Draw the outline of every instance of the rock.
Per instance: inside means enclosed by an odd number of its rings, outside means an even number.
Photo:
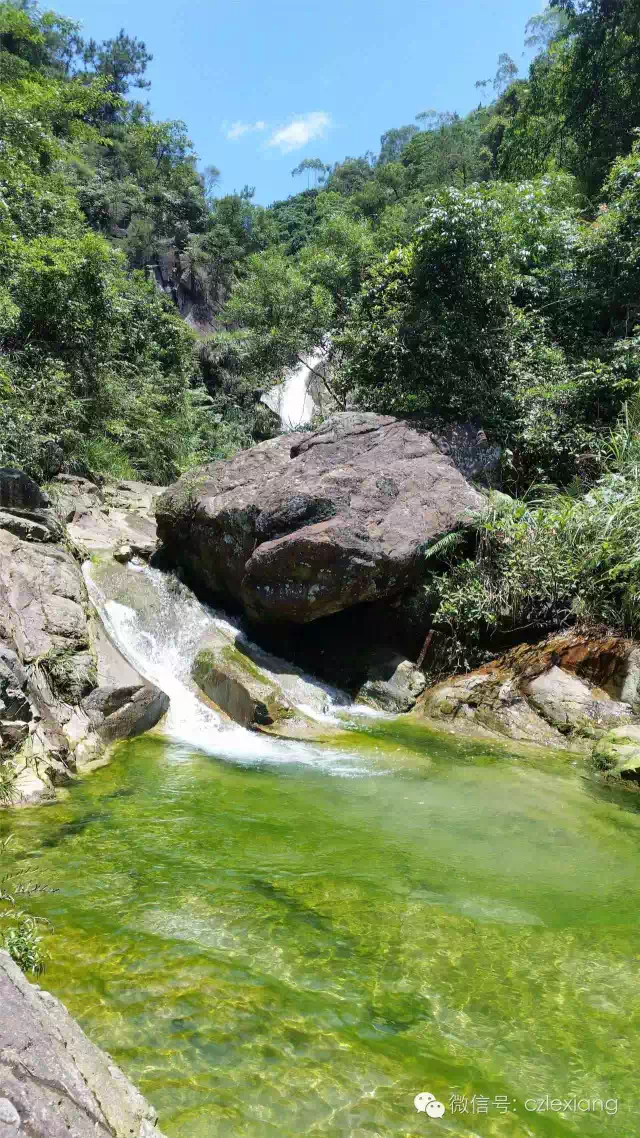
[[[52,481],[51,496],[56,510],[66,523],[75,521],[103,503],[103,495],[100,487],[86,479],[76,475],[60,474]]]
[[[30,720],[32,716],[29,700],[25,690],[27,685],[28,679],[27,673],[20,662],[16,653],[6,644],[0,641],[0,721],[4,718]]]
[[[137,556],[149,557],[155,548],[156,532],[153,510],[154,500],[163,489],[150,484],[126,480],[99,487],[85,479],[67,475],[60,475],[52,482],[52,492],[59,515],[65,519],[69,536],[79,547],[91,551],[110,551],[115,546],[128,545]],[[137,547],[146,552],[138,554]]]
[[[20,720],[13,721],[3,718],[0,721],[0,752],[4,750],[16,750],[20,747],[27,737],[29,733],[29,725],[28,721]]]
[[[21,515],[17,515],[4,511],[0,511],[0,529],[4,529],[26,541],[39,542],[48,542],[56,539],[57,531],[42,523]]]
[[[370,668],[370,677],[355,694],[356,700],[393,713],[402,713],[410,710],[426,686],[425,675],[408,660],[395,656]]]
[[[635,785],[640,789],[640,725],[625,725],[613,729],[596,742],[592,756],[592,764],[595,769],[604,775],[607,780],[619,779]]]
[[[4,529],[27,541],[47,541],[58,540],[61,536],[61,529],[51,509],[49,496],[28,476],[23,471],[9,468],[0,468],[0,529]]]
[[[286,699],[275,683],[233,644],[215,639],[197,653],[193,663],[192,674],[195,681],[200,688],[210,699],[236,722],[248,728],[273,728],[297,717],[296,709]]]
[[[168,709],[170,700],[167,695],[152,684],[142,683],[125,687],[99,687],[82,701],[82,708],[89,720],[91,727],[104,743],[111,743],[117,740],[141,734],[155,726]]]
[[[419,701],[414,714],[466,733],[495,736],[552,747],[565,748],[570,745],[565,737],[538,714],[521,694],[517,682],[506,674],[486,674],[480,671],[461,676],[455,676],[428,689]]]
[[[169,705],[167,696],[144,681],[108,641],[97,618],[90,613],[88,598],[80,566],[67,551],[54,544],[34,545],[0,529],[0,749],[3,758],[17,755],[14,799],[22,804],[50,799],[52,787],[66,785],[76,776],[77,759],[100,759],[109,743],[154,727]]]
[[[163,1138],[156,1126],[156,1113],[109,1056],[92,1043],[58,1000],[28,982],[6,952],[0,953],[0,1136],[28,1134],[32,1138]]]
[[[524,686],[524,692],[534,706],[546,720],[563,731],[609,726],[613,723],[630,722],[632,717],[631,705],[607,698],[602,699],[594,698],[593,689],[582,680],[561,668],[555,666]]]
[[[36,510],[49,508],[50,500],[47,494],[41,490],[37,483],[22,471],[18,469],[0,467],[0,509]]]
[[[6,1098],[0,1098],[0,1123],[10,1126],[19,1127],[21,1123],[20,1115],[12,1103]]]
[[[55,546],[32,545],[0,529],[0,638],[13,646],[23,665],[30,665],[63,650],[69,653],[86,649],[88,642],[85,606],[87,598],[80,568],[69,554]]]
[[[469,674],[450,678],[427,690],[419,701],[418,715],[449,723],[457,729],[486,732],[545,745],[585,751],[614,725],[630,724],[638,707],[636,689],[638,680],[637,649],[632,642],[620,637],[592,637],[568,632],[534,645],[523,645]]]
[[[157,547],[157,543],[155,539],[136,539],[131,542],[130,548],[135,556],[145,561],[149,561],[155,553]]]
[[[366,601],[395,596],[408,588],[418,575],[423,545],[462,524],[469,511],[482,509],[483,499],[465,480],[429,434],[416,431],[403,421],[366,413],[349,412],[334,415],[312,434],[289,434],[261,444],[227,461],[215,462],[184,476],[157,501],[158,533],[174,563],[183,566],[210,593],[242,605],[253,621],[305,623]]]
[[[132,560],[134,555],[132,547],[127,544],[122,544],[113,551],[113,556],[115,560],[122,564],[125,564]]]

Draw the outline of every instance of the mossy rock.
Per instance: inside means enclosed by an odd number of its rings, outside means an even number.
[[[199,688],[219,707],[238,723],[246,728],[275,730],[288,727],[293,720],[307,721],[286,698],[267,674],[233,644],[212,643],[199,651],[192,666],[192,676]]]
[[[610,781],[621,780],[636,785],[640,790],[640,725],[625,725],[612,730],[597,742],[592,755],[592,767]]]

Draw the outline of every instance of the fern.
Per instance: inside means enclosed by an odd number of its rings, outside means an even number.
[[[459,545],[462,539],[462,533],[455,531],[445,535],[424,550],[424,556],[426,560],[450,553]]]

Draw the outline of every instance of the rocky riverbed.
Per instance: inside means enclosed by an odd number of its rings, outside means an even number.
[[[327,732],[307,713],[314,697],[306,672],[342,690],[347,699],[391,715],[410,712],[414,722],[449,731],[560,749],[590,758],[601,775],[634,784],[640,779],[640,746],[633,733],[640,724],[640,648],[623,637],[567,633],[534,645],[524,644],[471,674],[446,678],[432,687],[418,664],[427,629],[414,608],[426,544],[465,524],[486,500],[471,482],[473,439],[456,448],[393,417],[335,412],[316,432],[292,432],[191,472],[167,489],[129,481],[101,485],[76,475],[58,475],[45,491],[20,471],[0,470],[0,740],[6,798],[8,774],[13,773],[11,796],[16,805],[42,801],[103,760],[112,742],[154,727],[168,709],[168,696],[118,649],[89,600],[83,569],[93,559],[92,573],[121,568],[108,579],[114,600],[137,594],[126,565],[148,562],[176,570],[202,597],[236,612],[236,624],[212,623],[187,667],[201,696],[244,727],[290,738],[310,738]]]

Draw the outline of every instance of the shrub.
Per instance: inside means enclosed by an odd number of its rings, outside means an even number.
[[[534,639],[577,622],[585,627],[603,625],[632,636],[640,634],[640,447],[639,414],[631,408],[601,450],[604,473],[586,493],[578,481],[564,493],[548,491],[539,499],[515,500],[493,492],[485,512],[474,520],[471,536],[473,557],[458,558],[454,550],[445,551],[446,569],[429,575],[425,587],[434,617],[436,666],[444,670],[469,669],[491,658],[513,641]],[[435,547],[432,554],[442,556],[442,547]]]

